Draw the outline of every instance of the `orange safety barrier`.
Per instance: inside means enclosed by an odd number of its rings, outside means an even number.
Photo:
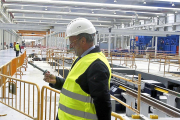
[[[15,58],[6,64],[4,66],[0,67],[0,73],[4,75],[11,76],[12,76],[16,73],[17,73],[17,68],[23,65],[24,60],[25,58],[24,59],[24,54],[23,54],[20,56]],[[6,81],[6,78],[2,76],[0,78],[0,88],[2,85],[5,85]],[[20,74],[19,74],[21,78],[21,76],[22,73],[20,69]],[[2,89],[4,92],[5,88],[5,87],[3,86]],[[3,95],[2,96],[4,97],[4,93],[2,93]],[[17,74],[15,75],[17,76]],[[26,51],[25,52],[26,54]]]
[[[17,62],[16,60],[17,68],[19,68],[21,66],[20,61],[21,60],[20,57],[21,56],[17,57]]]
[[[24,55],[23,53],[20,57],[20,66],[22,66],[24,62]]]
[[[2,67],[2,74],[10,76],[11,74],[11,70],[10,69],[11,65],[10,67],[11,63],[8,63]],[[1,79],[0,86],[4,85],[6,82],[6,78],[2,76]],[[5,86],[2,87],[3,91],[6,90],[5,89]],[[5,93],[3,92],[2,93],[3,98],[5,95]]]
[[[5,89],[0,89],[0,103],[1,103],[29,117],[33,119],[34,120],[39,120],[40,116],[40,89],[38,85],[34,83],[30,82],[29,82],[8,76],[1,74],[0,73],[0,78],[3,77],[8,80],[3,85],[2,87]]]
[[[58,109],[58,105],[56,104],[58,104],[60,91],[58,90],[56,90],[47,86],[43,86],[41,90],[41,113],[40,120],[55,120],[56,118],[57,113]]]
[[[16,65],[17,61],[17,58],[14,58],[11,62],[11,76],[13,76],[17,71],[17,63]]]
[[[26,58],[26,50],[24,53],[24,58]]]
[[[60,91],[47,86],[43,86],[41,90],[41,113],[40,120],[56,120],[56,117],[58,109],[59,97]],[[112,111],[111,116],[115,117],[115,120],[119,119],[122,120],[126,120],[118,114],[114,112],[113,113]]]

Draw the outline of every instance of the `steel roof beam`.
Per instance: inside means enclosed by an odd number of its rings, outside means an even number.
[[[27,30],[42,31],[47,31],[53,27],[42,26],[38,26],[36,25],[32,26],[34,25],[28,25],[16,24],[4,23],[0,23],[0,29],[13,30]]]
[[[53,21],[51,20],[56,21],[66,21],[70,22],[72,19],[58,18],[52,18],[38,17],[27,17],[15,16],[13,20],[16,21],[21,19],[26,20],[24,19],[38,20],[48,20]],[[93,20],[89,19],[92,23],[104,23],[115,24],[119,24],[120,22],[124,22],[122,23],[126,22],[130,22],[131,20],[130,19],[126,19],[116,20],[116,22],[112,21],[105,20],[107,21],[101,20],[95,20],[91,19]]]
[[[175,32],[161,31],[153,31],[143,30],[139,30],[125,29],[114,29],[114,28],[110,31],[113,32],[124,32],[125,31],[130,33],[134,33],[138,35],[140,35],[140,33],[147,34],[152,34],[153,36],[157,36],[161,35],[165,36],[170,35],[180,35],[180,32]]]
[[[165,16],[165,15],[164,13],[156,12],[148,11],[150,12],[139,11],[127,10],[123,10],[119,11],[119,9],[112,9],[114,10],[110,9],[112,10],[107,9],[103,9],[93,8],[94,9],[85,7],[78,8],[69,6],[67,7],[63,7],[65,6],[61,7],[53,6],[53,8],[57,8],[62,9],[62,8],[66,9],[77,10],[86,10],[93,11],[91,10],[95,11],[112,12],[116,11],[118,12],[125,13],[129,12],[127,13],[134,13],[131,15],[140,14],[146,14],[148,16],[158,16],[156,15],[161,16]],[[35,7],[43,8],[46,6],[34,5],[27,5],[13,4],[5,4],[7,3],[3,4],[4,7],[8,7],[8,9],[13,9],[14,6],[25,7],[32,7],[30,6]],[[51,6],[47,6],[45,7],[51,8]]]
[[[23,0],[25,1],[19,0],[6,0],[6,3],[10,3],[27,4],[45,5],[62,6],[74,6],[72,7],[76,6],[90,8],[103,8],[114,9],[133,10],[142,10],[146,11],[147,10],[156,11],[160,11],[165,13],[172,11],[170,12],[178,11],[180,10],[179,8],[175,8],[159,7],[144,6],[136,5],[131,5],[115,4],[111,4],[99,3],[83,2],[66,1],[43,1],[43,2],[39,0]]]
[[[42,22],[38,22],[24,21],[14,21],[17,23],[31,24],[36,24],[41,25],[39,24],[50,25],[54,25],[52,26],[57,25],[59,26],[57,27],[66,26],[68,25],[68,23],[56,23]],[[112,25],[100,24],[94,24],[95,28],[96,26],[101,27],[112,27]]]
[[[65,12],[49,11],[43,11],[31,10],[27,10],[11,9],[7,9],[8,12],[17,13],[28,13],[43,14],[58,15],[65,15],[69,14],[67,15],[77,16],[81,16],[96,17],[100,17],[115,18],[123,18],[132,19],[135,17],[131,16],[120,15],[104,14],[97,14],[81,13]],[[144,17],[138,16],[138,19],[142,19],[146,20],[150,18],[148,17]]]
[[[160,31],[155,31],[141,30],[124,29],[113,29],[112,27],[111,32],[112,34],[127,35],[137,35],[152,36],[157,36],[161,37],[165,36],[163,37],[170,35],[180,35],[180,32],[174,32]],[[100,33],[104,33],[109,34],[109,29],[105,28],[101,28],[97,29],[99,32]]]

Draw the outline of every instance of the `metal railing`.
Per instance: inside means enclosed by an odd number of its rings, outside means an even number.
[[[2,87],[6,88],[5,89],[1,89],[0,102],[9,107],[33,119],[37,118],[38,119],[39,119],[40,111],[40,89],[38,85],[34,83],[22,80],[1,74],[0,75],[1,79],[2,77],[6,79],[5,85],[4,83]]]
[[[56,116],[58,111],[59,97],[60,91],[54,89],[47,86],[43,86],[41,92],[41,116],[40,120],[56,120]],[[119,119],[121,120],[125,120],[125,119],[116,113],[114,112],[111,113],[111,114],[114,118],[115,116],[115,120]],[[119,100],[118,99],[114,99],[117,100],[119,103]],[[51,96],[54,95],[54,97]]]

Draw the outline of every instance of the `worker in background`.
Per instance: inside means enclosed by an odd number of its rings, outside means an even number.
[[[66,79],[58,77],[53,75],[48,72],[44,75],[44,81],[48,82],[51,87],[61,90],[59,103],[58,108],[58,114],[56,120],[84,120],[88,119],[99,120],[111,120],[111,105],[109,87],[110,89],[111,70],[108,62],[106,58],[102,52],[101,52],[99,47],[93,44],[95,36],[96,30],[92,23],[88,20],[84,18],[78,18],[73,20],[68,24],[66,32],[70,42],[70,48],[74,49],[75,53],[78,57],[73,63]]]
[[[19,55],[19,52],[23,53],[21,51],[21,45],[20,47],[19,42],[17,42],[14,49],[16,52],[16,57],[20,56]]]

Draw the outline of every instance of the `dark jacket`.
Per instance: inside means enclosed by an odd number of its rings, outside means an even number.
[[[93,62],[85,72],[77,79],[76,78],[76,83],[80,85],[81,89],[87,93],[90,94],[93,99],[94,104],[95,106],[98,119],[99,120],[111,120],[111,105],[109,87],[108,82],[109,76],[110,74],[107,66],[101,60],[97,59],[97,60]],[[65,79],[63,81],[62,78],[56,77],[56,84],[50,84],[51,87],[61,90]],[[97,48],[95,48],[88,53],[88,54],[98,52],[100,52],[100,50],[98,46],[95,47]],[[77,61],[76,60],[72,66],[73,67]]]

